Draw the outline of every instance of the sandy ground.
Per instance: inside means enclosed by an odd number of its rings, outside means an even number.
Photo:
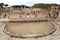
[[[55,20],[55,21],[59,28],[60,28],[60,18],[57,19],[59,20]]]
[[[54,27],[51,23],[47,22],[32,22],[28,23],[11,23],[7,24],[5,28],[7,31],[8,32],[9,32],[14,35],[17,35],[18,37],[22,35],[23,35],[36,34],[43,34],[48,33],[52,31]]]
[[[58,26],[57,30],[51,35],[40,38],[35,39],[37,38],[30,38],[32,39],[26,38],[26,39],[14,38],[15,37],[12,38],[8,35],[7,35],[2,31],[4,26],[2,23],[1,22],[0,25],[0,40],[60,40],[60,30]],[[54,24],[54,26],[55,24],[57,28],[58,25],[53,22]],[[1,24],[3,25],[2,27]]]

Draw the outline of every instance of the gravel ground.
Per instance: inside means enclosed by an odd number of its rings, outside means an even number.
[[[57,30],[51,35],[40,38],[29,38],[23,39],[11,37],[5,34],[2,30],[3,30],[3,25],[4,27],[3,23],[0,23],[0,40],[60,40],[60,30],[58,26],[57,28],[58,24],[57,26],[56,22],[54,22],[52,23],[56,26]]]

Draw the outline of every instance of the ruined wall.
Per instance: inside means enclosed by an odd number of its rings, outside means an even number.
[[[2,18],[5,18],[6,15],[6,18],[38,18],[43,17],[47,17],[48,16],[47,12],[48,14],[48,11],[44,9],[40,10],[36,10],[35,8],[35,10],[31,9],[24,9],[21,11],[16,11],[10,10],[12,11],[2,13]]]

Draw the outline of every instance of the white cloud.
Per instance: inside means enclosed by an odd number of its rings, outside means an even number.
[[[60,3],[60,0],[0,0],[0,2],[1,2],[11,5],[22,5],[20,4],[28,5],[32,5],[36,3]]]

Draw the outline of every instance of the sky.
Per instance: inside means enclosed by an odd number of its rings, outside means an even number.
[[[50,3],[48,4],[55,3],[60,4],[60,0],[0,0],[0,3],[3,3],[11,5],[23,5],[32,6],[33,4],[40,3]]]

